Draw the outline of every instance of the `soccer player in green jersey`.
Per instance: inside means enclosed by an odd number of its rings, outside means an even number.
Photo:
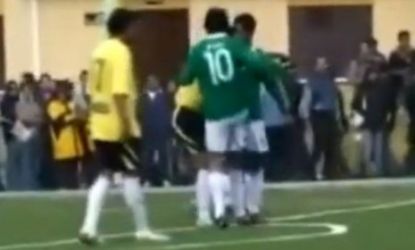
[[[230,26],[226,10],[218,8],[213,8],[208,11],[205,20],[205,28],[208,35],[191,49],[186,66],[179,79],[180,85],[188,85],[197,80],[199,84],[203,98],[203,111],[206,119],[205,128],[205,137],[206,147],[209,154],[209,168],[208,185],[211,193],[214,206],[214,219],[219,227],[225,228],[229,225],[225,215],[225,197],[230,185],[229,178],[224,170],[226,165],[225,158],[226,154],[233,152],[240,153],[244,147],[244,126],[248,117],[247,105],[241,84],[238,80],[243,68],[247,68],[266,78],[271,74],[268,66],[263,64],[253,52],[238,39],[234,39],[227,34]]]
[[[245,68],[239,76],[239,80],[244,88],[243,95],[246,101],[247,108],[249,112],[248,121],[246,124],[246,143],[245,147],[244,160],[241,165],[231,171],[231,180],[233,200],[238,223],[244,225],[256,224],[259,220],[260,206],[263,188],[263,173],[264,161],[269,148],[265,130],[265,124],[262,116],[260,104],[260,94],[261,88],[269,89],[281,108],[286,112],[289,107],[288,99],[286,95],[283,86],[279,83],[286,73],[279,65],[274,63],[271,58],[262,51],[258,49],[253,48],[252,43],[257,24],[255,18],[250,14],[244,13],[237,16],[234,21],[234,37],[241,40],[245,46],[257,54],[258,58],[271,68],[274,74],[274,79],[264,79],[259,77],[251,70]]]

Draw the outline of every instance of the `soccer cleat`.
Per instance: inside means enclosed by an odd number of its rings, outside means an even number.
[[[251,218],[252,217],[244,216],[243,217],[239,217],[236,219],[236,223],[240,226],[251,226],[253,224]]]
[[[223,216],[221,217],[217,219],[216,219],[215,223],[218,228],[223,229],[223,230],[228,228],[229,226],[229,222],[227,217],[225,216]]]
[[[89,246],[95,246],[99,244],[101,244],[100,243],[99,239],[96,236],[92,236],[85,233],[80,233],[78,237],[79,242],[84,245]]]
[[[162,242],[171,240],[170,239],[170,237],[166,235],[160,234],[155,233],[149,230],[143,230],[135,233],[135,235],[134,235],[137,240],[143,240],[158,241]]]
[[[254,225],[263,224],[267,222],[259,215],[261,214],[251,214],[249,218],[251,225]]]

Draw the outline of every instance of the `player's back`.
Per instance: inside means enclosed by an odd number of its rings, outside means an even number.
[[[120,139],[122,135],[121,129],[122,125],[115,103],[114,96],[118,94],[127,96],[128,112],[131,116],[131,126],[133,135],[139,136],[139,132],[138,125],[135,119],[135,105],[137,97],[137,90],[133,74],[132,59],[131,53],[128,47],[119,39],[110,39],[101,43],[93,53],[92,64],[90,70],[90,77],[88,87],[91,99],[91,114],[90,118],[92,138],[95,140],[116,141]]]
[[[196,77],[199,82],[203,97],[203,107],[206,118],[214,120],[228,117],[236,114],[241,111],[243,111],[245,107],[239,91],[240,87],[238,84],[236,75],[240,73],[241,68],[237,58],[239,51],[239,44],[225,33],[218,33],[209,36],[200,42],[193,48],[191,58],[191,64],[194,69]]]

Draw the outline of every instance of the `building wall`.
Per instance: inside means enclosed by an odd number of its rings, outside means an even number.
[[[375,37],[379,40],[379,44],[381,51],[385,52],[389,52],[396,47],[397,41],[396,36],[399,31],[403,29],[406,29],[412,32],[413,36],[413,45],[415,46],[415,0],[376,0],[374,7],[374,33]]]
[[[19,76],[22,71],[30,70],[34,67],[33,63],[32,42],[32,37],[30,13],[30,1],[12,0],[4,0],[4,12],[5,38],[6,60],[6,77],[11,78],[11,77],[15,78]]]
[[[54,76],[62,78],[70,77],[75,78],[81,69],[87,68],[90,56],[93,49],[99,42],[104,37],[104,33],[101,26],[87,26],[84,22],[84,14],[87,12],[98,12],[101,8],[100,0],[39,0],[39,10],[40,42],[41,68],[43,72],[51,72]]]
[[[190,19],[191,42],[193,43],[201,38],[204,34],[203,25],[203,20],[207,9],[213,6],[223,7],[229,9],[231,17],[243,12],[250,12],[256,16],[258,20],[258,28],[255,40],[256,44],[268,50],[275,51],[288,51],[288,19],[287,4],[286,0],[214,0],[191,0],[190,5],[191,14]]]
[[[285,52],[289,51],[289,39],[288,7],[302,5],[330,5],[373,4],[373,16],[374,34],[379,40],[382,51],[388,52],[396,46],[396,33],[402,29],[409,29],[415,35],[415,0],[166,0],[160,5],[146,5],[142,0],[118,0],[120,4],[131,8],[142,9],[160,9],[189,8],[190,21],[189,26],[191,43],[197,42],[203,35],[203,19],[206,11],[209,7],[218,6],[229,8],[231,16],[247,11],[257,16],[259,25],[256,37],[256,44],[268,50]],[[85,26],[83,16],[85,12],[101,10],[101,0],[39,0],[39,54],[41,71],[47,71],[58,77],[76,77],[80,69],[87,67],[89,57],[93,48],[104,36],[101,26]],[[31,0],[0,0],[0,13],[4,13],[5,23],[6,65],[7,77],[17,77],[23,71],[33,69],[35,58],[34,47],[32,41]]]

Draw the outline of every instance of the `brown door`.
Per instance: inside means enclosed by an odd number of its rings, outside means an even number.
[[[1,86],[4,82],[5,78],[5,58],[4,39],[4,20],[3,16],[0,16],[0,84]]]
[[[305,74],[311,70],[316,58],[320,56],[324,56],[328,58],[338,76],[343,76],[351,60],[356,57],[359,49],[359,44],[366,39],[372,34],[372,6],[324,6],[322,7],[291,7],[289,10],[290,34],[290,53],[298,65],[301,73]]]
[[[135,48],[135,58],[137,63],[138,77],[142,82],[146,79],[148,75],[152,74],[161,79],[163,84],[175,78],[181,67],[185,61],[188,49],[189,40],[188,31],[188,11],[185,9],[179,9],[175,10],[152,10],[140,11],[142,18],[140,25],[140,34],[137,40]]]

